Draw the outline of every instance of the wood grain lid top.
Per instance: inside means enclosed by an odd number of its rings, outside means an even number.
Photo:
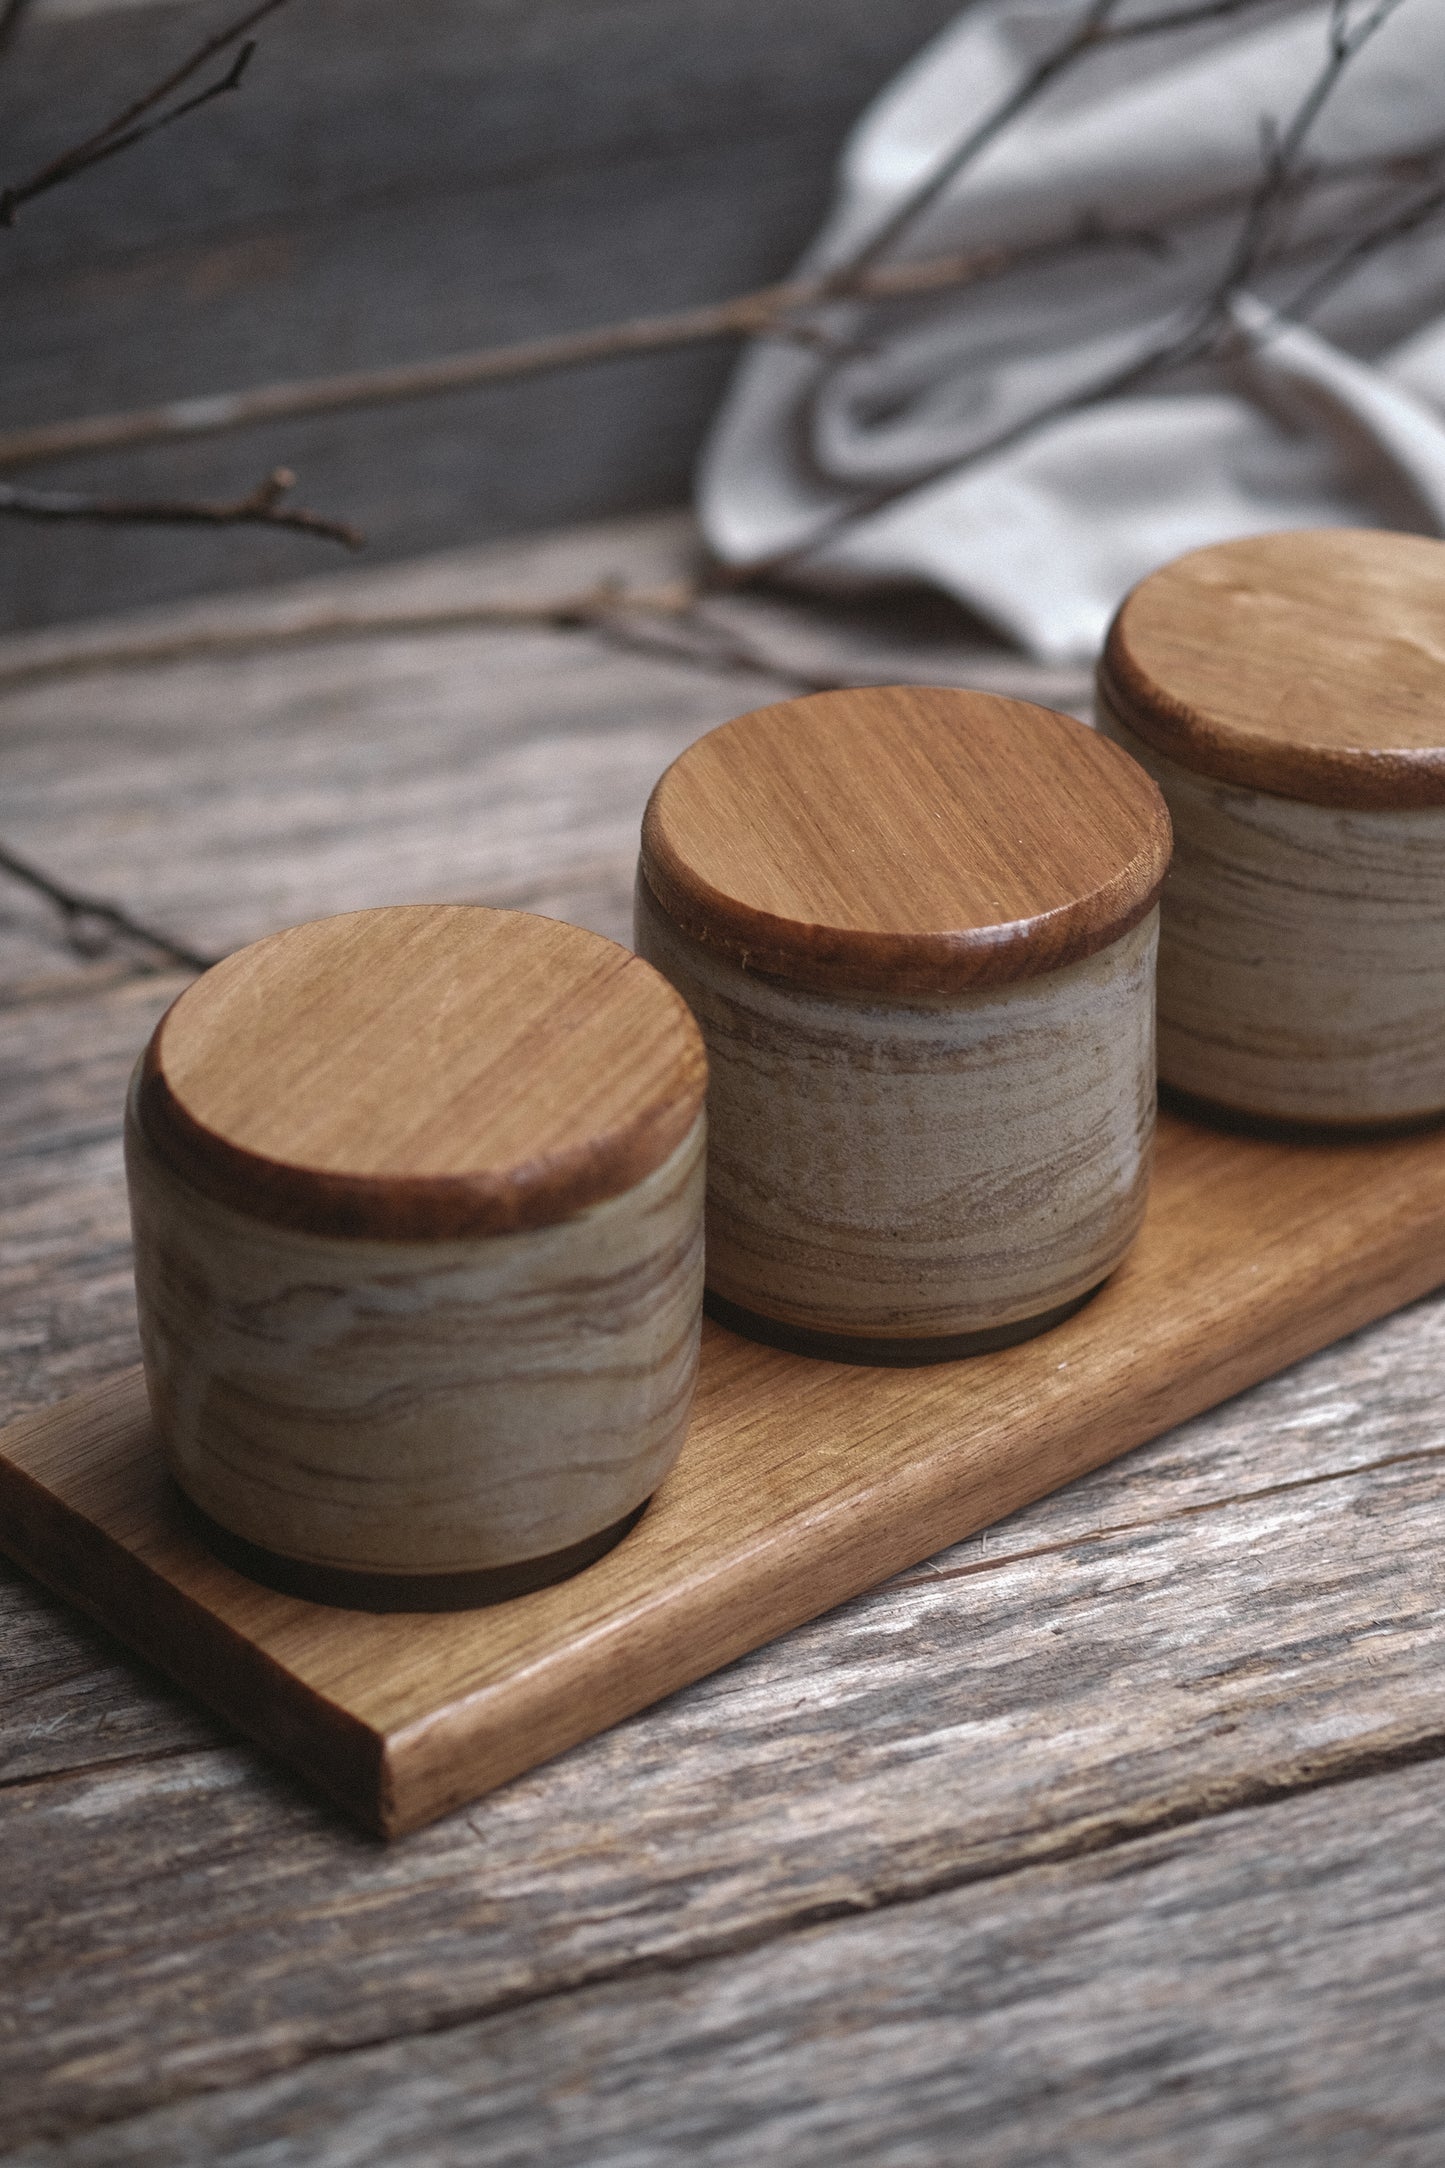
[[[1163,880],[1170,849],[1169,819],[1154,783],[1120,749],[1071,718],[1019,701],[942,688],[892,687],[814,695],[756,711],[710,732],[675,761],[653,792],[643,824],[642,875],[665,912],[689,935],[740,965],[807,989],[897,996],[946,994],[1022,979],[1080,959],[1112,943],[1149,910]]]
[[[259,941],[214,967],[177,999],[155,1031],[143,1062],[137,1107],[142,1132],[160,1156],[196,1188],[256,1218],[315,1232],[396,1240],[464,1237],[546,1226],[630,1188],[663,1162],[690,1130],[702,1107],[707,1071],[700,1037],[685,1004],[649,965],[604,937],[531,914],[464,906],[409,906],[356,912],[299,926]]]
[[[1445,805],[1445,542],[1383,531],[1330,529],[1245,538],[1193,552],[1146,578],[1124,601],[1111,627],[1099,673],[1100,694],[1138,736],[1183,766],[1236,785],[1322,805],[1381,809]]]

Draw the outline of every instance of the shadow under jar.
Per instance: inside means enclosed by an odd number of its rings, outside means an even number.
[[[1014,1343],[1068,1315],[1116,1267],[1137,1231],[1145,1203],[1155,1109],[1153,988],[1158,894],[1169,856],[1169,821],[1156,787],[1119,749],[1072,719],[1020,702],[937,688],[882,688],[801,698],[744,716],[702,737],[662,776],[645,813],[637,897],[636,946],[686,998],[701,1026],[709,1057],[708,1306],[725,1324],[806,1352],[866,1362],[917,1363]]]
[[[1445,1112],[1445,543],[1376,531],[1320,530],[1251,537],[1193,552],[1148,577],[1123,602],[1110,632],[1098,676],[1099,724],[1155,777],[1171,809],[1177,847],[1163,898],[1159,979],[1160,1081],[1192,1100],[1251,1121],[1330,1129],[1409,1124]]]
[[[188,988],[158,1025],[132,1085],[126,1139],[143,1354],[155,1425],[170,1469],[211,1547],[254,1577],[316,1599],[376,1610],[438,1609],[487,1602],[554,1580],[599,1556],[628,1529],[681,1447],[695,1382],[701,1324],[705,1055],[685,1005],[648,965],[613,943],[555,920],[472,907],[420,906],[358,912],[293,928],[236,953]]]

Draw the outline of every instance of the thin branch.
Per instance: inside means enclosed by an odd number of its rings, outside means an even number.
[[[143,944],[160,959],[200,973],[219,960],[196,950],[147,925],[109,901],[69,888],[8,847],[0,844],[0,871],[45,899],[60,914],[66,945],[75,955],[92,960],[116,936]]]
[[[656,587],[630,587],[615,578],[604,578],[584,590],[550,597],[486,600],[452,606],[363,605],[358,609],[327,602],[291,621],[239,627],[201,627],[166,635],[124,635],[93,647],[75,647],[8,666],[0,658],[0,693],[112,670],[147,668],[348,640],[414,637],[469,630],[545,630],[592,634],[618,649],[725,674],[741,671],[766,676],[802,692],[838,689],[856,678],[808,675],[752,646],[743,634],[708,621],[699,608],[714,580],[704,583],[683,577]]]
[[[1199,0],[1199,4],[1185,5],[1109,25],[1108,43],[1119,44],[1205,25],[1270,6],[1283,7],[1288,0]]]
[[[1361,266],[1390,244],[1409,237],[1445,210],[1445,184],[1438,185],[1398,210],[1383,217],[1357,235],[1279,306],[1280,317],[1297,320],[1306,318]]]
[[[181,65],[124,108],[99,130],[53,159],[26,180],[0,190],[0,225],[13,225],[16,211],[26,202],[70,180],[100,162],[137,143],[239,86],[256,46],[246,35],[264,18],[286,4],[286,0],[259,0],[244,16],[202,42]],[[156,115],[157,110],[215,57],[238,43],[240,48],[224,75],[169,110]]]
[[[695,602],[686,609],[651,618],[621,609],[598,610],[585,627],[613,648],[717,675],[761,677],[798,695],[852,689],[859,681],[857,675],[810,672],[768,654],[737,631],[714,624],[698,611]]]
[[[268,613],[259,623],[200,625],[169,633],[118,633],[89,644],[71,640],[56,650],[7,662],[0,641],[0,693],[109,670],[128,670],[359,639],[409,637],[476,629],[532,629],[583,630],[615,617],[680,618],[691,612],[700,590],[694,582],[680,579],[657,587],[629,587],[614,579],[604,579],[585,590],[551,597],[481,600],[454,605],[362,604],[358,606],[326,600],[278,621]]]
[[[808,537],[766,557],[725,568],[720,576],[735,586],[797,566],[858,522],[925,485],[930,485],[1010,449],[1043,427],[1084,407],[1122,396],[1159,377],[1224,350],[1235,336],[1230,317],[1231,302],[1258,268],[1280,206],[1299,190],[1305,152],[1313,129],[1346,68],[1404,0],[1375,0],[1359,22],[1351,23],[1351,0],[1332,0],[1325,60],[1282,130],[1262,126],[1263,174],[1246,208],[1223,274],[1178,330],[1111,374],[1030,414],[958,459],[940,461],[931,471],[874,490],[831,512]]]
[[[1115,24],[1111,19],[1121,0],[1090,0],[1076,27],[1043,57],[969,132],[950,148],[925,177],[862,244],[849,253],[832,275],[844,287],[884,256],[1008,126],[1037,101],[1053,83],[1087,55],[1112,46],[1198,26],[1279,4],[1281,0],[1208,0]]]
[[[225,75],[169,112],[87,147],[85,151],[68,153],[24,184],[0,192],[0,226],[14,226],[15,213],[22,204],[147,139],[220,96],[238,88],[256,50],[256,41],[245,43]]]
[[[1109,18],[1121,0],[1090,0],[1077,28],[1056,46],[945,155],[925,178],[862,244],[849,253],[834,275],[839,284],[849,282],[880,260],[965,169],[1064,71],[1101,42]]]
[[[1227,317],[1231,301],[1251,280],[1264,254],[1280,211],[1297,189],[1308,140],[1349,64],[1398,8],[1403,0],[1376,0],[1357,25],[1350,26],[1351,0],[1332,0],[1325,61],[1282,131],[1266,118],[1261,124],[1262,174],[1221,276],[1199,309],[1195,340],[1212,341]]]
[[[1015,118],[1070,66],[1095,50],[1279,7],[1283,0],[1205,0],[1115,22],[1116,0],[1090,0],[1077,25],[945,157],[851,259],[825,273],[780,282],[719,303],[410,364],[171,402],[154,408],[33,426],[0,435],[0,467],[184,439],[298,416],[440,395],[553,371],[716,341],[769,335],[799,339],[846,353],[855,349],[817,324],[816,311],[843,300],[884,304],[962,289],[1039,256],[1082,245],[1162,247],[1161,237],[1081,227],[1071,238],[1018,250],[965,251],[913,263],[885,264],[875,261]],[[1333,0],[1328,62],[1283,133],[1266,141],[1265,171],[1248,207],[1226,272],[1182,332],[1108,379],[1038,414],[969,456],[981,459],[1078,404],[1112,396],[1211,349],[1221,336],[1231,296],[1257,266],[1280,208],[1301,192],[1301,156],[1311,130],[1345,66],[1403,0],[1376,0],[1361,23],[1350,24],[1350,0]],[[327,535],[355,547],[353,530],[307,513],[278,513],[256,493],[238,506],[130,505],[38,492],[0,493],[0,510],[37,518],[157,519],[225,524],[257,520]],[[284,0],[267,0],[199,50],[182,69],[120,116],[82,151],[103,143]],[[891,490],[851,506],[806,544],[736,576],[789,563],[829,538],[834,528],[891,501]],[[217,84],[168,118],[220,92]]]
[[[897,302],[962,288],[1060,248],[1058,241],[1019,250],[962,251],[906,264],[884,265],[874,260],[994,138],[1072,64],[1103,45],[1139,40],[1281,5],[1283,0],[1204,0],[1116,24],[1107,20],[1120,0],[1090,0],[1082,21],[947,156],[852,259],[823,273],[781,281],[714,304],[397,366],[177,400],[157,407],[31,426],[0,435],[0,469],[85,454],[183,440],[289,418],[438,396],[547,373],[691,346],[771,334],[817,340],[819,334],[800,319],[829,302]],[[1158,237],[1100,232],[1073,236],[1072,240],[1159,246]]]
[[[1090,225],[1067,238],[1017,249],[966,251],[867,271],[842,288],[835,273],[784,281],[712,304],[397,366],[183,399],[147,409],[34,425],[0,434],[0,469],[103,451],[130,449],[325,412],[402,402],[682,347],[759,336],[810,336],[796,321],[809,310],[844,297],[878,304],[902,302],[965,288],[1023,264],[1079,246],[1135,248],[1159,252],[1167,245],[1157,232]]]
[[[878,663],[870,657],[805,663],[777,651],[767,631],[710,613],[709,600],[727,594],[727,582],[710,569],[695,577],[683,574],[656,585],[631,585],[610,575],[581,590],[446,604],[319,599],[311,604],[249,608],[242,622],[193,623],[175,631],[50,636],[53,646],[9,662],[0,641],[0,696],[35,686],[100,674],[194,662],[214,663],[245,655],[330,643],[426,637],[440,633],[542,629],[594,638],[606,646],[714,675],[760,677],[798,694],[845,689],[876,680]],[[1027,695],[1065,706],[1082,697],[1085,681],[1080,672],[1067,673],[1068,690],[1061,689],[1058,670],[1037,672],[1042,690]],[[996,663],[981,656],[970,661],[970,681],[988,686]],[[784,621],[812,623],[806,610],[781,608]],[[1010,690],[1017,690],[1018,663],[1005,663]],[[898,676],[901,664],[891,657],[885,666]],[[925,665],[931,679],[938,665]]]
[[[169,75],[158,82],[119,113],[90,139],[90,143],[100,142],[110,135],[126,129],[176,92],[196,73],[219,54],[246,37],[266,17],[286,4],[288,0],[259,0],[259,4],[203,42]]]
[[[365,537],[356,527],[301,508],[288,508],[281,501],[295,484],[295,475],[279,467],[246,496],[230,502],[104,498],[80,493],[45,491],[0,484],[0,515],[49,522],[231,526],[260,525],[287,529],[338,542],[349,549],[363,548]]]

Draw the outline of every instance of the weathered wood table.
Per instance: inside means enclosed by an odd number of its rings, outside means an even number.
[[[1359,1335],[391,1849],[366,1839],[16,1572],[2,1571],[0,2133],[6,2162],[326,2164],[787,2162],[1423,2163],[1445,2149],[1445,1849],[1439,1839],[1445,1637],[1445,1309],[1436,1298]],[[980,682],[1079,707],[1086,685],[968,645],[947,612],[909,607],[862,619],[737,598],[679,611],[688,530],[664,518],[0,643],[5,846],[121,922],[3,877],[5,1413],[46,1402],[135,1359],[118,1123],[125,1076],[154,1019],[199,960],[301,917],[390,900],[456,896],[552,911],[625,937],[637,819],[653,776],[695,734],[736,711],[815,683],[907,677]]]

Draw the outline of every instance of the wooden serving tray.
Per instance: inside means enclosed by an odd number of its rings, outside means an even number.
[[[1127,1262],[1090,1305],[1050,1332],[1008,1351],[921,1369],[866,1369],[785,1354],[707,1326],[697,1408],[684,1454],[639,1524],[612,1553],[568,1582],[479,1611],[382,1616],[318,1606],[256,1585],[210,1556],[180,1520],[152,1438],[138,1369],[0,1432],[0,1544],[14,1558],[384,1836],[418,1827],[1445,1280],[1445,1135],[1438,1131],[1373,1143],[1283,1144],[1224,1133],[1163,1116],[1147,1224]]]

